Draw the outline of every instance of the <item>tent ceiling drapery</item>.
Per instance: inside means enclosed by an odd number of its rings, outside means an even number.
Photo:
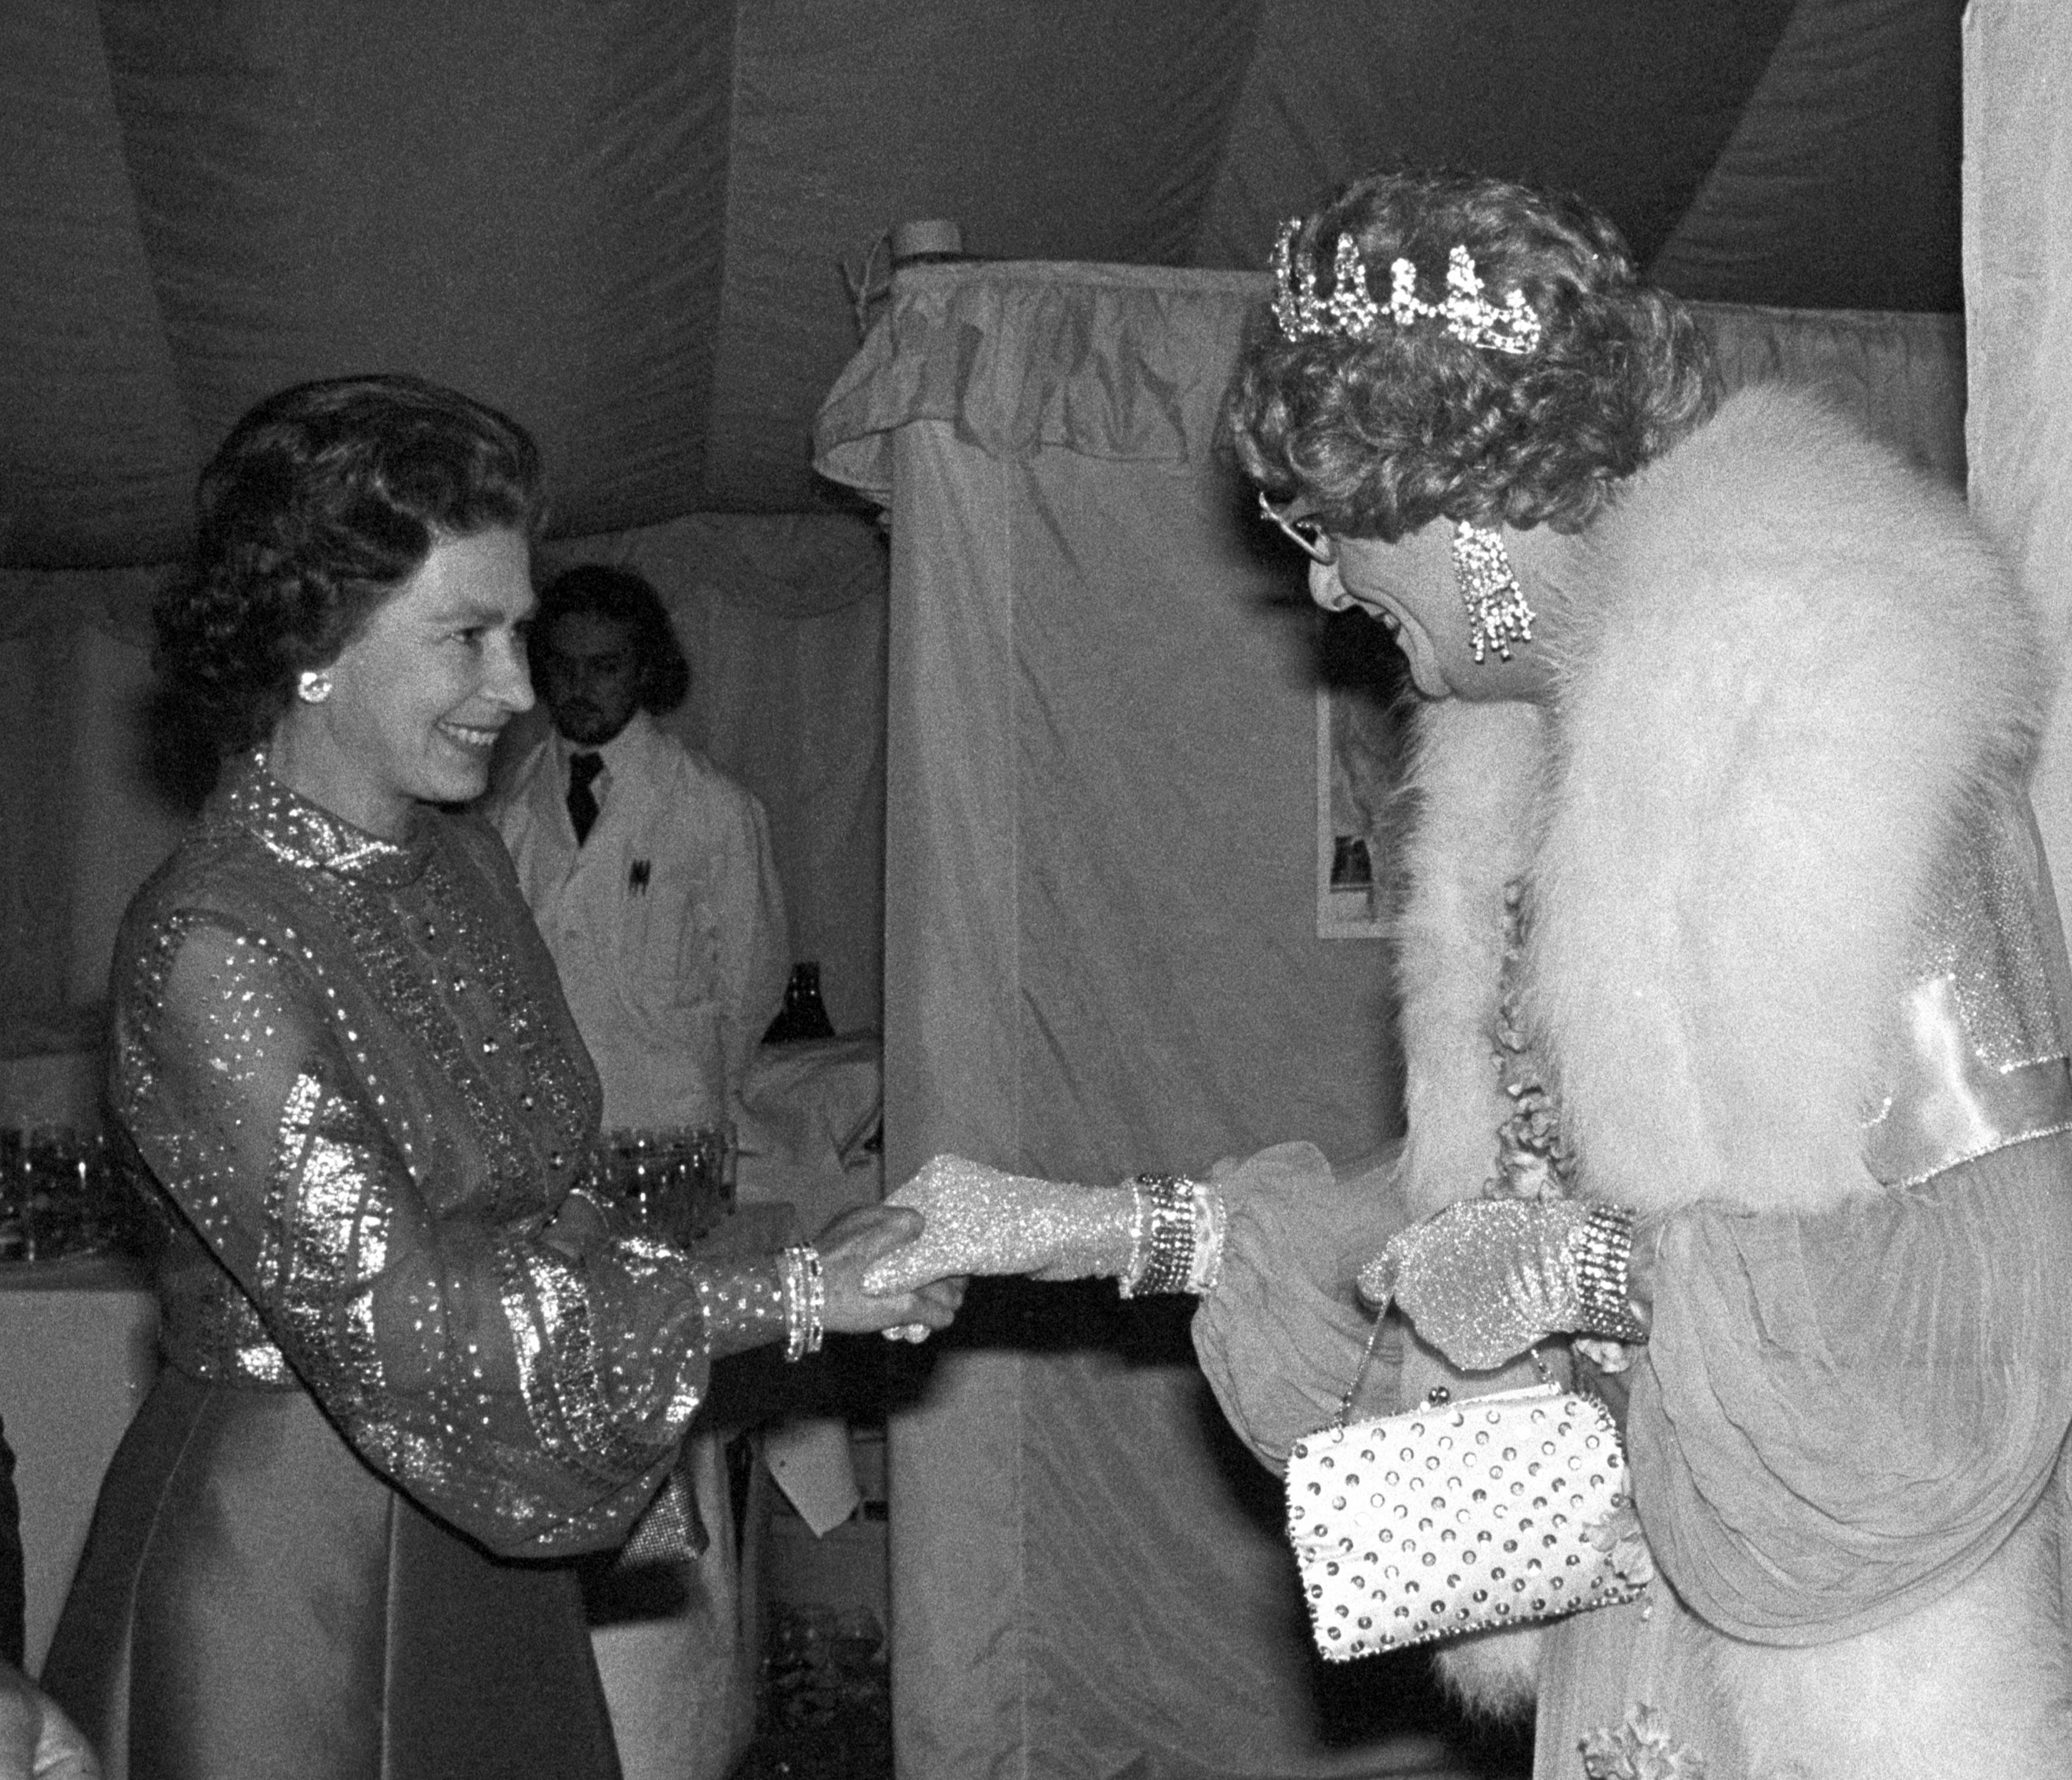
[[[807,461],[811,414],[856,343],[839,269],[898,217],[954,216],[982,254],[1215,268],[1256,267],[1277,219],[1350,173],[1394,156],[1456,161],[1574,185],[1612,211],[1665,282],[1696,297],[1816,306],[1955,309],[1958,0],[1731,0],[1666,8],[1657,0],[769,0],[744,6],[714,0],[450,0],[433,8],[378,0],[16,0],[0,13],[0,564],[3,567],[162,561],[181,547],[196,464],[238,410],[281,382],[382,364],[444,377],[510,407],[541,434],[554,472],[558,532],[613,531],[698,510],[798,511],[831,499]]]

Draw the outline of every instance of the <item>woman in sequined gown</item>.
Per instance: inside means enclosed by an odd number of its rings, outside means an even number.
[[[1531,1383],[1533,1345],[1615,1401],[1624,1421],[1640,1540],[1619,1544],[1637,1600],[1453,1643],[1441,1663],[1486,1708],[1536,1712],[1539,1780],[2045,1780],[2072,1762],[2072,1663],[2062,1560],[2072,1394],[2072,1036],[2062,931],[2024,788],[2051,676],[2034,613],[1958,499],[1803,393],[1761,386],[1717,401],[1704,338],[1675,299],[1644,286],[1610,222],[1577,201],[1474,177],[1404,174],[1363,180],[1287,232],[1227,408],[1238,456],[1276,520],[1309,555],[1312,595],[1388,624],[1420,693],[1396,945],[1408,1133],[1367,1214],[1381,1239],[1349,1265],[1331,1194],[1235,1176],[1197,1196],[1194,1261],[1148,1257],[1126,1195],[1067,1193],[945,1162],[904,1190],[931,1225],[886,1276],[961,1265],[1161,1274],[1203,1290],[1196,1344],[1231,1416],[1271,1461],[1354,1368],[1350,1284],[1408,1321],[1391,1409]],[[1283,1284],[1335,1292],[1337,1318],[1298,1316]]]
[[[110,1780],[433,1780],[516,1775],[610,1780],[619,1770],[569,1556],[615,1545],[663,1482],[717,1358],[775,1340],[795,1357],[834,1330],[945,1324],[959,1289],[869,1297],[861,1272],[919,1227],[911,1214],[872,1207],[837,1219],[812,1248],[717,1266],[615,1225],[574,1180],[598,1122],[598,1085],[499,839],[460,806],[480,795],[498,731],[532,701],[521,645],[541,482],[532,442],[505,416],[417,379],[376,376],[298,386],[241,420],[202,478],[198,566],[159,609],[163,663],[229,750],[220,783],[197,825],[130,906],[113,957],[110,1110],[162,1190],[170,1232],[158,1270],[163,1368],[112,1464],[43,1679],[101,1750]]]

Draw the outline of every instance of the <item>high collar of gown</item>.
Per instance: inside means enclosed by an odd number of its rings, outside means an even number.
[[[207,820],[244,830],[282,861],[300,869],[322,870],[370,886],[397,887],[415,882],[424,872],[434,848],[434,825],[423,808],[413,808],[407,834],[400,841],[388,840],[347,821],[284,786],[269,771],[263,750],[253,750],[232,763],[208,805]]]

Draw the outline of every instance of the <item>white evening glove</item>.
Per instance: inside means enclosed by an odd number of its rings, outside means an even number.
[[[911,1290],[935,1279],[973,1274],[1030,1274],[1047,1281],[1123,1275],[1131,1265],[1134,1245],[1135,1196],[1129,1188],[1098,1188],[1013,1175],[952,1154],[932,1158],[911,1180],[888,1196],[887,1203],[919,1210],[925,1219],[920,1236],[874,1264],[864,1276],[865,1290],[879,1294]]]

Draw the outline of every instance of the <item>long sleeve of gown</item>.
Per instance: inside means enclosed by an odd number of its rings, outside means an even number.
[[[1634,1371],[1628,1432],[1637,1504],[1655,1558],[1692,1609],[1721,1630],[1763,1643],[1823,1642],[1894,1619],[1955,1585],[1992,1554],[2049,1483],[2072,1419],[2072,1319],[2065,1313],[2066,1281],[2072,1277],[2072,1136],[2057,1134],[2016,1144],[1908,1187],[1803,1219],[1697,1207],[1671,1215],[1657,1233],[1653,1334]]]
[[[534,1556],[612,1544],[644,1505],[705,1392],[712,1358],[783,1333],[783,1290],[775,1260],[711,1268],[652,1239],[612,1235],[600,1219],[567,1216],[569,1181],[595,1125],[594,1085],[494,840],[450,827],[407,882],[373,886],[339,874],[273,872],[233,841],[230,867],[195,872],[134,912],[117,955],[113,1109],[183,1219],[160,1280],[168,1357],[208,1380],[309,1388],[360,1455],[426,1507],[497,1551]]]
[[[1279,1473],[1293,1443],[1328,1422],[1358,1375],[1357,1413],[1393,1412],[1403,1354],[1400,1328],[1384,1326],[1368,1355],[1375,1321],[1360,1302],[1355,1281],[1359,1270],[1409,1219],[1388,1162],[1340,1179],[1320,1150],[1308,1144],[1291,1142],[1215,1167],[1211,1178],[1225,1202],[1227,1225],[1219,1278],[1203,1296],[1190,1328],[1198,1359],[1228,1421],[1265,1466]]]

